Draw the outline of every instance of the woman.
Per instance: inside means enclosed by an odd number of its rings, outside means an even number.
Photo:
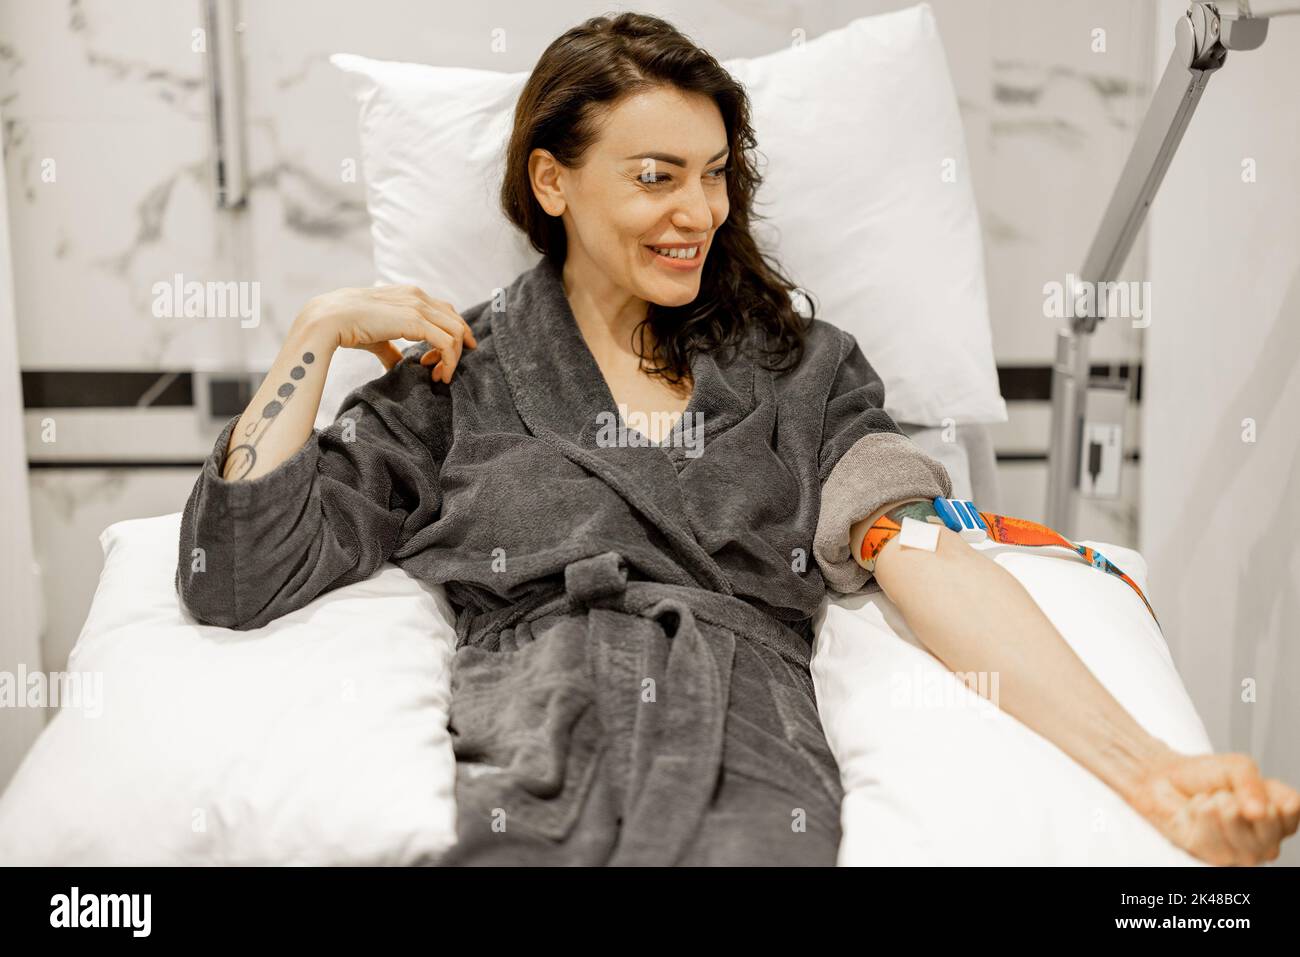
[[[952,492],[947,471],[909,442],[883,410],[883,384],[849,335],[791,308],[792,283],[757,250],[749,225],[757,178],[745,92],[710,55],[653,16],[596,17],[558,38],[540,58],[517,105],[501,198],[506,213],[543,255],[539,264],[464,313],[414,287],[339,290],[308,302],[250,407],[223,430],[184,510],[177,586],[196,618],[234,628],[257,627],[333,588],[367,578],[387,559],[427,582],[443,582],[459,612],[451,717],[457,760],[458,843],[444,863],[833,864],[839,840],[840,778],[820,727],[809,670],[810,623],[829,582],[844,591],[862,587],[869,571],[850,546],[876,518]],[[1270,860],[1300,814],[1300,794],[1261,775],[1245,755],[1183,757],[1145,733],[1093,678],[1011,574],[945,529],[934,552],[885,545],[873,573],[923,642],[954,671],[1000,672],[1001,706],[1105,780],[1177,844],[1214,863]],[[369,349],[389,371],[351,394],[330,429],[312,432],[327,367],[337,348]],[[420,343],[399,354],[394,338]]]

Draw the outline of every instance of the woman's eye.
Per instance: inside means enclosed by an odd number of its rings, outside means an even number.
[[[652,173],[646,172],[638,176],[639,181],[648,185],[657,185],[671,181],[671,175],[664,173]],[[708,171],[707,176],[715,180],[725,180],[725,174],[732,168],[728,165]]]

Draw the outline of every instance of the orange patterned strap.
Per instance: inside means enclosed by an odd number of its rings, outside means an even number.
[[[862,562],[868,571],[874,571],[875,561],[886,543],[901,531],[903,519],[909,516],[922,521],[942,523],[969,541],[988,539],[1006,545],[1031,547],[1058,546],[1070,549],[1094,567],[1120,578],[1139,596],[1159,627],[1159,621],[1150,603],[1134,580],[1093,547],[1075,544],[1045,525],[1025,519],[978,511],[972,502],[953,499],[937,498],[930,502],[913,502],[898,506],[879,518],[865,534],[860,551]]]
[[[903,520],[908,517],[933,523],[942,523],[933,501],[915,501],[901,504],[889,510],[876,521],[865,533],[860,550],[861,563],[870,572],[874,572],[875,562],[887,542],[900,533]]]

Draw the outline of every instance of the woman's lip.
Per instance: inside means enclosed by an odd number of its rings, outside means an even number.
[[[698,246],[699,250],[694,258],[688,259],[679,259],[662,256],[655,252],[654,247],[649,245],[643,246],[652,258],[668,268],[680,271],[689,271],[699,268],[704,258],[705,243],[697,244],[675,244],[659,245],[659,248],[688,248],[692,246]]]

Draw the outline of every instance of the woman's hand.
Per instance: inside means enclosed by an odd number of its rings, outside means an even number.
[[[1278,858],[1280,841],[1295,832],[1300,821],[1300,793],[1279,781],[1262,777],[1252,758],[1242,754],[1183,755],[1168,749],[1138,777],[1128,801],[1173,843],[1213,865],[1253,865]]]
[[[450,304],[433,298],[415,285],[391,285],[366,288],[343,288],[315,297],[307,303],[297,321],[312,327],[324,329],[334,337],[339,347],[364,349],[377,355],[388,370],[401,361],[401,351],[390,341],[398,338],[427,342],[431,348],[420,359],[422,366],[432,366],[431,378],[449,384],[460,359],[463,347],[476,348],[477,343],[468,325]]]

